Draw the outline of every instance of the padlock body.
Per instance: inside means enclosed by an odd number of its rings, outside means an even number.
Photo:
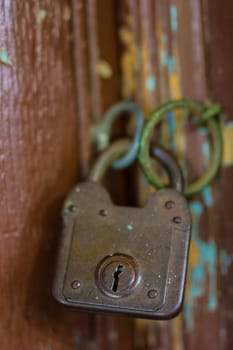
[[[183,196],[172,189],[164,189],[151,196],[144,208],[136,208],[117,206],[113,204],[106,190],[99,183],[87,182],[77,186],[67,198],[64,213],[64,227],[60,245],[56,274],[53,291],[56,299],[63,304],[87,310],[113,312],[131,315],[138,317],[156,319],[166,319],[175,316],[179,311],[182,305],[184,291],[190,235],[191,221],[187,203]]]

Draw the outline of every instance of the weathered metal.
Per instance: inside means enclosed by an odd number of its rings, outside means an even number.
[[[109,146],[109,148],[100,154],[97,160],[94,164],[89,175],[89,180],[98,182],[102,181],[103,178],[107,170],[114,162],[119,157],[128,152],[131,147],[131,142],[127,139],[119,139]],[[176,160],[172,154],[159,145],[155,143],[151,143],[150,150],[151,156],[158,160],[165,169],[168,175],[169,182],[168,186],[175,189],[179,192],[183,192],[184,182],[183,175],[181,170]]]
[[[152,113],[143,129],[140,142],[139,154],[138,158],[147,179],[155,188],[163,188],[164,184],[153,169],[150,159],[150,139],[153,133],[154,126],[155,128],[166,114],[180,108],[184,108],[193,113],[200,115],[199,119],[196,115],[196,124],[206,125],[212,140],[212,151],[210,163],[208,168],[201,177],[192,183],[185,186],[184,193],[186,196],[190,196],[200,192],[207,186],[209,185],[216,175],[221,165],[222,161],[223,145],[220,124],[214,117],[218,116],[220,112],[220,108],[219,105],[215,105],[211,108],[193,100],[183,99],[166,102],[159,107]]]
[[[64,211],[65,223],[61,244],[54,288],[54,296],[60,302],[66,305],[86,310],[118,313],[153,319],[167,319],[177,314],[182,305],[190,235],[191,221],[187,203],[183,196],[173,189],[167,189],[161,190],[151,196],[144,208],[136,208],[115,206],[110,199],[108,192],[98,183],[88,182],[78,185],[68,197],[67,202],[72,204],[72,209]],[[117,277],[121,280],[119,290],[114,290],[114,283]],[[73,287],[75,281],[79,281],[78,288]],[[151,297],[152,291],[156,291],[156,297]],[[113,275],[118,271],[119,275]]]
[[[151,195],[144,208],[137,208],[118,206],[113,204],[107,191],[97,182],[90,181],[79,184],[70,194],[67,198],[64,207],[64,228],[60,248],[54,288],[54,296],[60,302],[66,305],[86,310],[119,313],[153,319],[169,319],[178,313],[182,304],[187,264],[191,225],[191,220],[187,202],[184,197],[174,189],[165,189]],[[98,158],[89,179],[100,181],[109,165],[118,157],[127,152],[131,145],[129,141],[118,141]],[[164,157],[165,151],[157,152],[155,147],[153,155],[162,158],[168,170],[174,171],[176,177],[173,182],[178,189],[182,190],[182,177],[169,156]]]
[[[104,114],[102,122],[97,124],[92,127],[92,138],[95,142],[99,151],[105,149],[109,146],[110,142],[111,132],[112,127],[115,120],[120,117],[126,112],[131,113],[135,119],[136,123],[136,129],[133,140],[129,149],[127,153],[123,155],[121,159],[117,159],[113,162],[112,167],[116,169],[122,169],[130,165],[134,162],[137,157],[138,150],[139,146],[139,142],[144,122],[145,117],[143,111],[135,104],[131,102],[127,101],[123,101],[115,104],[107,110],[108,111]]]

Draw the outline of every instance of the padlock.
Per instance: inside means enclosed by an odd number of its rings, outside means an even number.
[[[182,177],[177,166],[169,158],[163,157],[167,153],[158,149],[158,153],[154,147],[153,155],[162,158],[167,169],[171,172],[170,176],[176,188],[166,188],[151,194],[145,206],[141,208],[118,206],[114,205],[106,189],[100,184],[100,180],[111,162],[125,152],[131,144],[127,141],[117,148],[113,145],[111,150],[105,151],[98,160],[90,176],[91,180],[77,185],[68,196],[63,209],[64,225],[60,246],[53,292],[56,299],[63,304],[88,311],[120,313],[142,318],[159,319],[167,319],[177,315],[182,305],[184,291],[191,226],[191,218],[186,200],[176,189],[180,190],[182,186]]]

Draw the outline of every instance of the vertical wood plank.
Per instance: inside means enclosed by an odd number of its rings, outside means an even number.
[[[118,11],[116,1],[97,0],[72,0],[73,13],[74,33],[74,66],[76,77],[76,93],[77,119],[80,124],[79,137],[81,149],[80,150],[82,159],[81,166],[83,179],[87,174],[91,166],[92,148],[90,133],[91,127],[102,119],[104,113],[109,107],[120,99],[120,86],[119,63],[120,53],[118,47],[119,43],[117,35],[117,19]],[[118,317],[92,314],[91,316],[93,323],[95,342],[94,340],[95,347],[102,350],[123,348],[126,350],[132,350],[132,320],[127,319],[122,319]],[[111,172],[108,177],[109,181],[109,189],[114,202],[123,202],[128,195],[125,190],[124,179],[125,174],[115,172]],[[113,136],[115,131],[113,127]]]
[[[0,110],[1,127],[0,131],[1,149],[0,167],[1,171],[1,211],[0,225],[1,229],[0,264],[1,297],[0,304],[1,313],[0,344],[1,349],[73,349],[79,336],[88,326],[88,317],[84,314],[75,314],[60,307],[53,299],[51,293],[56,247],[60,229],[60,210],[63,198],[76,180],[79,158],[78,146],[76,140],[72,64],[71,56],[70,21],[66,14],[69,9],[69,3],[63,0],[54,2],[45,0],[32,2],[12,1],[1,1],[0,22],[1,27],[0,34],[1,51],[0,74],[0,89],[1,99]]]
[[[224,43],[223,36],[228,37],[231,14],[230,4],[227,0],[224,4],[213,5],[206,1],[207,6],[203,8],[203,1],[171,1],[136,1],[122,1],[122,7],[125,12],[123,19],[123,34],[121,40],[123,45],[122,62],[122,71],[124,84],[122,96],[134,98],[147,113],[153,108],[147,103],[150,97],[155,109],[157,104],[170,98],[189,97],[204,101],[209,98],[214,98],[218,101],[225,101],[228,97],[223,86],[219,89],[218,78],[223,85],[224,77]],[[223,307],[219,298],[219,280],[221,280],[221,265],[230,265],[233,253],[221,249],[220,239],[221,229],[218,200],[221,189],[220,180],[215,180],[213,185],[191,200],[190,204],[194,217],[193,239],[191,246],[189,273],[183,316],[165,324],[166,342],[159,343],[161,348],[168,349],[193,349],[198,347],[219,349],[223,336],[220,335],[220,315]],[[181,158],[185,158],[188,162],[184,169],[191,179],[200,175],[208,164],[208,144],[205,136],[199,133],[194,128],[185,126],[185,117],[178,112],[167,118],[162,129],[162,140]],[[138,348],[142,349],[148,346],[145,334],[152,334],[150,329],[154,327],[154,339],[151,346],[158,346],[158,335],[162,323],[154,323],[137,320],[136,325],[136,333],[138,337]],[[151,63],[155,69],[153,73],[156,80],[152,95],[146,83],[145,76],[150,71]],[[140,185],[142,203],[148,195],[148,189],[141,180]],[[229,91],[230,91],[232,68],[226,59]],[[145,47],[156,52],[153,57],[145,53]],[[213,332],[204,332],[211,325]],[[231,136],[228,123],[228,130],[224,132]],[[229,14],[224,18],[225,9]],[[222,15],[217,21],[218,12]],[[203,13],[206,19],[203,25]],[[231,160],[228,153],[228,165]],[[231,46],[228,40],[226,46]],[[227,23],[223,24],[227,17]]]

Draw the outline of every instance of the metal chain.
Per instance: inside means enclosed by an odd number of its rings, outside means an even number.
[[[114,142],[104,151],[100,154],[95,163],[89,175],[89,180],[96,182],[101,182],[107,170],[111,165],[114,160],[122,156],[122,154],[127,153],[131,146],[132,142],[128,139],[121,139]],[[169,186],[175,189],[180,192],[184,191],[183,190],[183,184],[184,184],[182,172],[175,158],[167,151],[158,145],[154,143],[152,143],[150,152],[152,157],[156,159],[161,163],[168,174],[169,182]]]
[[[92,128],[92,137],[95,141],[97,145],[97,150],[104,150],[109,146],[110,142],[111,132],[112,126],[115,120],[123,115],[123,112],[130,112],[136,121],[136,129],[133,140],[127,152],[120,158],[113,161],[112,166],[115,169],[122,169],[127,167],[135,161],[137,157],[139,146],[139,142],[141,133],[145,118],[142,110],[135,104],[127,101],[123,101],[118,103],[114,105],[104,114],[102,122]]]
[[[107,149],[99,156],[92,170],[89,179],[96,181],[100,181],[108,167],[111,166],[116,169],[122,169],[127,167],[133,163],[138,155],[138,160],[142,168],[149,183],[158,189],[165,187],[159,176],[152,167],[151,156],[156,158],[160,161],[167,171],[169,175],[170,184],[179,191],[183,191],[185,196],[190,196],[199,192],[213,180],[221,166],[223,145],[220,125],[216,118],[220,113],[221,108],[218,104],[206,105],[193,100],[183,99],[168,102],[162,105],[153,112],[143,127],[144,115],[140,108],[135,104],[128,102],[122,102],[118,103],[109,109],[104,116],[103,121],[92,130],[92,134],[97,143],[99,150]],[[210,164],[208,168],[205,172],[199,179],[183,188],[183,177],[176,160],[166,151],[161,147],[155,144],[151,145],[150,140],[155,126],[159,124],[167,113],[175,110],[179,108],[183,108],[195,114],[194,124],[198,127],[206,126],[212,139],[212,148]],[[119,140],[109,146],[112,123],[125,111],[130,111],[135,118],[137,126],[133,141],[127,139]]]
[[[193,195],[203,190],[215,177],[220,167],[222,160],[223,145],[221,131],[219,123],[215,117],[219,115],[221,110],[219,105],[206,106],[201,103],[191,100],[180,99],[182,100],[170,101],[162,105],[153,112],[146,123],[142,131],[140,143],[138,159],[149,183],[153,185],[154,187],[159,189],[165,186],[156,172],[153,170],[150,158],[150,140],[155,126],[159,124],[164,116],[169,112],[176,110],[178,108],[184,108],[189,110],[199,116],[195,119],[195,124],[199,126],[206,126],[212,139],[212,148],[210,164],[208,168],[200,178],[191,184],[187,185],[184,190],[184,195],[189,196]]]

